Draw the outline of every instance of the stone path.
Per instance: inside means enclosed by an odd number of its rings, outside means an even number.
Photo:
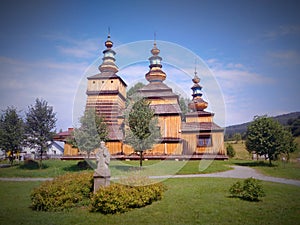
[[[247,178],[252,177],[261,180],[280,183],[295,185],[300,187],[300,180],[296,180],[283,178],[280,178],[268,176],[263,175],[259,173],[254,169],[249,167],[241,166],[231,166],[235,169],[222,172],[206,174],[196,174],[176,175],[154,176],[152,176],[149,178],[156,179],[181,178],[190,178],[207,177],[211,177],[232,178]],[[54,178],[0,178],[0,181],[42,181],[51,180]]]

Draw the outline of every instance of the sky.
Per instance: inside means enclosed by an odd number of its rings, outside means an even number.
[[[150,53],[155,32],[158,46],[161,51],[163,69],[167,74],[167,83],[179,94],[190,98],[193,72],[195,65],[203,87],[203,97],[210,104],[208,110],[216,113],[215,117],[224,126],[251,121],[255,115],[277,115],[291,112],[300,111],[300,81],[300,26],[299,1],[242,1],[225,1],[179,0],[127,1],[86,1],[0,0],[0,109],[4,110],[9,106],[15,106],[23,116],[29,105],[33,105],[36,98],[44,99],[52,106],[57,115],[57,130],[70,128],[78,118],[74,118],[74,111],[78,104],[78,94],[85,96],[86,76],[97,71],[96,66],[100,65],[109,26],[116,56],[116,63],[120,69],[119,74],[130,87],[137,81],[146,82],[144,76],[148,69]]]

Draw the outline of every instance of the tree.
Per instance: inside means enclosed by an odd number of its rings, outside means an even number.
[[[182,121],[185,121],[185,116],[188,111],[188,104],[189,100],[188,98],[184,98],[180,96],[179,101],[179,105],[182,112]]]
[[[297,118],[293,119],[289,119],[287,123],[289,126],[293,135],[294,137],[295,135],[295,137],[300,135],[300,116]]]
[[[289,155],[289,153],[295,151],[297,145],[293,141],[292,134],[288,131],[277,121],[273,119],[266,116],[260,117],[256,116],[253,122],[251,122],[247,129],[246,149],[250,152],[255,152],[259,155],[265,155],[269,160],[269,165],[272,165],[272,160],[276,160],[281,153]]]
[[[47,150],[49,143],[52,139],[55,132],[56,122],[57,121],[56,117],[56,113],[53,112],[53,107],[49,106],[46,100],[41,100],[37,98],[34,105],[29,106],[26,115],[26,123],[25,128],[26,140],[29,147],[37,149],[40,156],[40,168],[42,168],[42,163],[43,153]]]
[[[232,145],[230,144],[228,144],[226,148],[227,152],[227,155],[232,158],[236,155],[236,153]]]
[[[133,86],[127,91],[127,97],[129,98],[135,94],[138,90],[145,86],[146,85],[140,82],[137,83]]]
[[[149,106],[150,102],[145,99],[138,99],[133,105],[129,113],[127,124],[127,128],[125,131],[125,141],[131,145],[134,149],[136,151],[140,153],[140,167],[142,167],[143,153],[146,150],[151,149],[154,144],[159,140],[161,136],[159,127],[157,126],[158,122],[156,117],[155,119],[154,111]]]
[[[235,144],[236,144],[242,139],[242,135],[239,133],[235,133],[233,136],[234,141],[235,139]]]
[[[105,122],[104,121],[103,117],[97,115],[95,111],[95,109],[91,108],[86,110],[83,115],[80,119],[81,126],[79,128],[75,128],[74,131],[74,135],[76,143],[73,142],[72,145],[76,147],[76,144],[80,151],[85,151],[87,154],[89,159],[91,152],[100,147],[100,142],[102,141],[106,141],[108,134],[107,126]]]
[[[0,148],[4,150],[9,156],[10,163],[13,164],[14,156],[14,154],[18,153],[21,149],[21,148],[24,143],[24,123],[22,119],[18,114],[16,108],[12,107],[8,107],[1,116],[0,121]]]

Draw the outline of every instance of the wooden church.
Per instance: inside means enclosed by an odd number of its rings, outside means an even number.
[[[145,77],[149,83],[138,90],[138,94],[150,102],[150,106],[154,111],[158,119],[161,134],[161,138],[160,142],[154,145],[153,149],[147,150],[145,154],[151,156],[167,156],[202,155],[216,157],[223,159],[227,158],[224,146],[224,129],[213,122],[214,113],[204,111],[209,104],[202,99],[200,80],[195,70],[195,75],[193,79],[192,94],[193,98],[188,106],[191,111],[185,115],[186,121],[182,122],[182,113],[179,104],[179,96],[172,91],[164,82],[167,77],[166,73],[162,70],[162,59],[159,55],[160,51],[154,41],[154,45],[151,51],[149,70]],[[116,52],[112,49],[113,45],[109,35],[105,44],[106,48],[103,52],[102,64],[99,67],[99,73],[87,78],[88,82],[86,94],[87,96],[86,108],[95,108],[96,112],[104,118],[108,128],[108,139],[106,145],[112,155],[123,155],[128,156],[134,154],[132,147],[124,143],[124,136],[122,130],[122,126],[124,122],[124,112],[126,104],[126,93],[127,83],[117,74],[118,68],[115,62],[115,56]],[[66,143],[64,155],[77,155],[78,151]],[[70,134],[71,129],[67,132],[63,132],[56,135],[56,140],[65,140]]]

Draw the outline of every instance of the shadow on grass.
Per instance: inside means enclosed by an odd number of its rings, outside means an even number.
[[[79,161],[76,165],[72,165],[62,168],[64,171],[71,172],[75,172],[87,170],[93,170],[92,165],[88,165],[90,164],[85,161]]]
[[[145,168],[142,167],[141,169],[139,166],[135,166],[127,165],[128,166],[120,165],[112,165],[111,168],[115,168],[115,169],[120,171],[127,172],[140,171],[140,170]]]
[[[47,169],[49,166],[43,163],[42,162],[42,166],[40,169],[39,162],[32,160],[28,160],[24,162],[24,164],[19,165],[18,169],[19,167],[19,169],[32,170],[43,169]]]
[[[254,167],[277,167],[277,165],[271,164],[270,166],[269,162],[261,161],[253,161],[251,162],[234,162],[235,165],[243,166]]]

